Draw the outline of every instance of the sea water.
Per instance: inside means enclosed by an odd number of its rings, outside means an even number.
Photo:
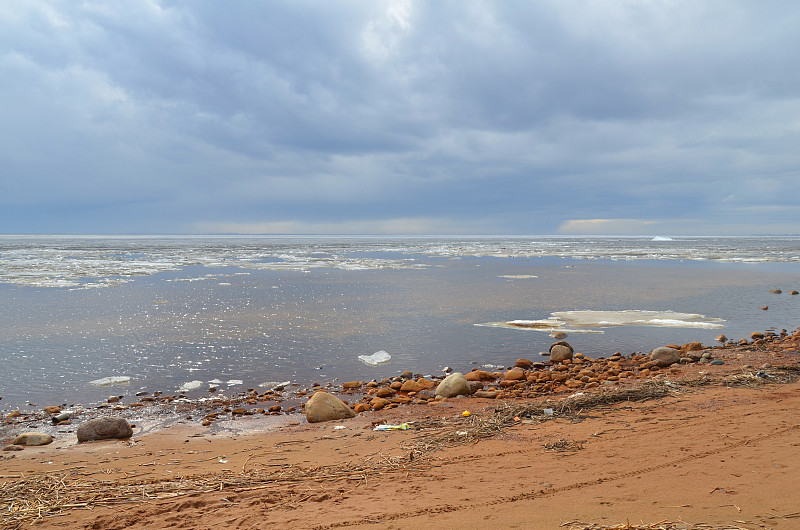
[[[269,388],[289,382],[304,384],[382,378],[408,370],[424,374],[441,374],[445,365],[464,372],[482,365],[509,367],[519,356],[539,360],[552,342],[551,333],[562,330],[576,350],[595,357],[649,350],[659,345],[697,340],[711,346],[719,333],[736,340],[767,329],[796,328],[800,323],[800,297],[788,293],[800,287],[800,238],[725,238],[389,237],[0,236],[0,409],[103,401],[110,395],[131,395],[141,391],[204,396],[210,386],[231,393],[250,388]],[[383,351],[380,364],[364,362]]]

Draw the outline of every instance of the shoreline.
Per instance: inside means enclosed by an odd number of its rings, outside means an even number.
[[[522,526],[583,529],[620,528],[790,528],[800,517],[793,500],[800,465],[793,456],[800,441],[800,427],[794,419],[800,410],[800,332],[796,334],[704,349],[725,364],[682,363],[638,377],[626,377],[592,388],[513,396],[514,385],[496,386],[509,395],[434,399],[421,404],[393,404],[339,421],[309,423],[299,414],[230,414],[203,427],[199,408],[183,403],[151,424],[138,424],[132,438],[77,444],[73,436],[58,436],[53,444],[0,453],[0,480],[7,489],[67,485],[61,496],[72,504],[48,503],[39,522],[43,527],[86,528],[212,528],[263,520],[265,524],[292,523],[313,529],[379,525],[383,528],[403,528],[435,520],[444,528],[462,527],[465,522],[499,528]],[[3,506],[0,528],[16,528],[34,518],[13,519],[8,505]],[[373,432],[374,424],[409,422],[409,431]],[[684,521],[701,526],[644,526],[659,521]],[[354,403],[364,399],[352,391],[339,394]],[[12,429],[4,422],[0,438],[6,442]],[[13,426],[26,428],[41,420],[31,420]],[[617,526],[629,521],[643,521],[640,526]],[[141,411],[145,406],[117,412]],[[555,412],[545,417],[544,407]]]
[[[0,421],[0,446],[23,430],[37,430],[51,434],[63,443],[81,422],[94,418],[115,415],[126,419],[134,426],[134,437],[169,428],[201,425],[214,434],[269,430],[289,424],[306,423],[303,406],[313,393],[322,390],[338,396],[359,414],[384,409],[427,404],[436,400],[434,389],[452,370],[448,366],[443,376],[422,375],[409,370],[380,380],[333,382],[307,384],[286,382],[264,391],[251,388],[232,395],[217,394],[217,385],[210,385],[205,396],[192,398],[180,393],[174,394],[138,392],[133,396],[112,396],[105,402],[62,408],[57,405],[20,410],[4,411]],[[564,363],[550,361],[547,356],[537,360],[519,359],[514,366],[504,367],[473,362],[471,371],[464,371],[472,388],[472,396],[499,400],[556,398],[579,392],[609,389],[655,378],[685,377],[728,372],[732,362],[756,374],[762,367],[772,368],[768,362],[796,353],[800,360],[800,326],[794,333],[752,332],[751,340],[727,341],[715,346],[705,346],[698,342],[670,346],[680,351],[681,361],[666,367],[651,366],[648,355],[637,351],[626,356],[617,351],[609,357],[588,358],[579,352]],[[594,371],[598,379],[579,377],[581,367]],[[405,381],[417,381],[423,383],[410,391],[401,387]],[[67,414],[63,421],[57,423],[54,417]],[[523,369],[524,377],[510,372]],[[376,406],[375,395],[384,399]],[[391,389],[391,393],[381,394],[382,389]],[[749,363],[742,362],[746,354]]]

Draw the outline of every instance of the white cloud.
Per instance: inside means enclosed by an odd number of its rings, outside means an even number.
[[[292,227],[301,231],[413,231],[497,233],[645,233],[750,227],[749,232],[800,223],[792,202],[799,192],[800,72],[793,68],[800,16],[790,6],[732,1],[699,3],[542,1],[533,3],[317,2],[228,3],[147,1],[130,4],[99,2],[11,2],[0,10],[0,98],[9,103],[0,107],[0,155],[8,175],[0,179],[0,225],[7,230],[78,230],[86,226],[121,232],[144,230],[142,203],[148,204],[147,230],[197,229],[210,219],[236,226]]]

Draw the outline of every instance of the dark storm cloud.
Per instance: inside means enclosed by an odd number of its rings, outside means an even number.
[[[800,81],[794,51],[800,47],[800,17],[789,3],[631,1],[623,2],[151,2],[4,2],[0,8],[0,121],[0,197],[2,232],[389,231],[532,233],[590,231],[700,233],[800,232],[797,206],[800,116]]]

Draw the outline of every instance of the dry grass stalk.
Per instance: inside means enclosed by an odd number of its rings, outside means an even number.
[[[297,466],[287,465],[277,470],[252,462],[250,470],[240,473],[229,472],[205,474],[181,477],[177,480],[154,479],[126,481],[114,481],[88,478],[84,475],[75,473],[34,475],[13,481],[0,483],[0,528],[7,530],[20,528],[23,523],[31,523],[49,516],[55,516],[72,509],[89,508],[169,498],[192,494],[226,490],[243,491],[290,483],[313,482],[364,481],[369,475],[404,472],[420,472],[419,468],[411,466],[404,458],[386,455],[379,455],[359,463],[346,463],[335,466],[305,468]]]

